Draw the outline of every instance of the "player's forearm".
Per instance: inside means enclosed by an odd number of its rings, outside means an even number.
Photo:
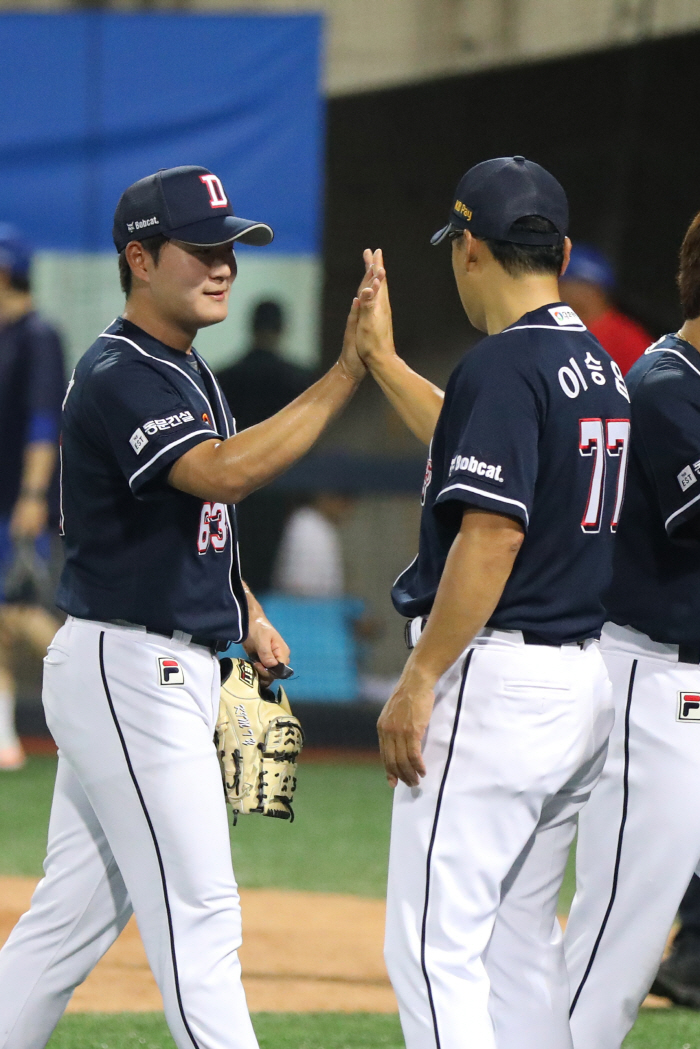
[[[41,498],[46,496],[53,472],[56,459],[56,449],[54,443],[47,441],[34,441],[27,445],[24,451],[20,495]]]
[[[404,674],[414,675],[432,688],[436,682],[455,661],[488,621],[497,606],[523,540],[522,529],[518,523],[508,518],[484,512],[468,510],[464,515],[462,527],[451,548],[427,625],[407,663]]]
[[[412,432],[426,445],[430,443],[444,400],[444,392],[428,380],[414,371],[396,354],[367,359],[367,363],[371,373],[389,401]]]
[[[33,441],[26,446],[24,453],[19,496],[14,506],[10,522],[10,532],[14,540],[34,539],[43,532],[47,525],[48,513],[47,495],[56,459],[56,450],[53,443],[46,441]]]
[[[187,452],[171,469],[169,480],[174,487],[204,499],[229,503],[237,503],[284,472],[310,449],[331,420],[340,412],[353,395],[359,383],[342,362],[338,362],[319,380],[274,416],[222,442],[206,442]]]

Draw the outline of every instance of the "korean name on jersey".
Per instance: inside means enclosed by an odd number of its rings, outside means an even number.
[[[503,629],[521,629],[554,644],[598,636],[604,617],[601,595],[610,578],[613,538],[622,508],[630,428],[629,399],[621,370],[568,306],[560,302],[529,313],[499,334],[485,338],[465,354],[451,376],[431,446],[425,480],[418,557],[397,580],[392,594],[396,610],[409,617],[429,614],[448,554],[467,506],[517,518],[526,536],[500,601],[488,625]]]

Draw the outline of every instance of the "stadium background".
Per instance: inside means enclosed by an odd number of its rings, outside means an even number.
[[[230,323],[201,347],[217,367],[243,352],[245,308],[254,300],[274,293],[292,314],[286,350],[297,361],[321,367],[335,355],[365,246],[383,246],[389,267],[398,347],[411,365],[440,383],[475,337],[458,306],[446,254],[429,249],[428,236],[443,220],[454,182],[471,163],[488,156],[518,152],[544,163],[565,183],[572,205],[572,236],[604,247],[618,270],[618,297],[655,335],[678,324],[673,276],[680,237],[699,205],[700,150],[692,132],[700,98],[700,8],[694,0],[345,0],[258,2],[212,4],[26,5],[0,13],[0,218],[22,224],[39,250],[34,276],[39,305],[61,325],[72,360],[121,306],[107,220],[121,185],[159,166],[184,160],[209,164],[223,176],[239,213],[266,218],[280,231],[274,253],[242,252]],[[318,754],[301,768],[298,822],[292,827],[247,822],[234,844],[236,866],[245,889],[313,893],[314,907],[355,900],[382,901],[389,796],[370,754],[375,706],[365,704],[302,704],[316,744],[362,746],[355,761],[345,752]],[[348,590],[365,601],[383,628],[369,655],[369,671],[385,681],[399,672],[404,656],[400,625],[387,597],[392,580],[414,554],[418,515],[416,492],[424,454],[368,382],[350,409],[320,444],[319,457],[343,453],[364,476],[357,510],[342,530]],[[372,987],[386,990],[377,951],[377,911],[370,909],[366,967],[348,973],[324,955],[313,972],[263,972],[258,1024],[263,1045],[401,1045],[395,1017],[372,1009]],[[4,875],[5,924],[30,880],[39,876],[54,758],[36,756],[22,773],[0,779],[0,874]],[[117,1021],[72,1014],[57,1035],[55,1045],[170,1045],[158,1015],[125,1013]],[[700,1046],[700,1021],[680,1009],[644,1013],[628,1042],[632,1046]],[[267,1014],[304,989],[294,979],[316,983],[330,1013]],[[26,668],[21,716],[27,729],[40,733],[37,668]],[[291,906],[281,898],[268,903],[284,914]],[[351,997],[360,986],[370,997]]]

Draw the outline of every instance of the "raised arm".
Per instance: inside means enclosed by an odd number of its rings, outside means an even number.
[[[169,473],[169,483],[174,487],[202,499],[235,504],[281,474],[308,451],[331,420],[338,414],[353,395],[367,371],[355,352],[355,331],[357,322],[358,306],[354,305],[348,318],[341,357],[324,376],[274,416],[223,441],[204,441],[188,451],[176,461]]]
[[[426,445],[430,443],[444,398],[443,391],[413,370],[396,354],[393,337],[392,316],[381,249],[372,252],[367,248],[364,253],[366,277],[353,306],[359,310],[356,339],[358,353],[392,405],[412,432]],[[366,278],[373,275],[375,280],[371,282]]]

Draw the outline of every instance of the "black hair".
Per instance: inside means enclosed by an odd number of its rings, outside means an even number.
[[[515,277],[527,274],[548,274],[558,277],[562,271],[564,248],[563,241],[555,245],[539,245],[519,244],[508,241],[485,239],[486,244],[496,260],[508,274]],[[551,221],[537,215],[522,217],[511,225],[511,231],[519,230],[538,233],[554,233],[558,231]]]
[[[30,278],[28,274],[18,275],[20,274],[9,274],[9,280],[10,286],[13,290],[24,293],[29,293],[31,289]]]
[[[694,218],[684,238],[680,253],[680,264],[677,279],[684,319],[689,320],[694,320],[700,317],[700,212]]]
[[[278,302],[271,300],[269,301],[261,301],[256,307],[253,314],[252,327],[254,332],[266,331],[278,334],[281,332],[283,325],[283,315],[281,306]]]
[[[118,260],[119,274],[121,289],[128,299],[132,289],[132,271],[126,257],[126,252],[124,250],[119,253]],[[154,264],[158,264],[160,253],[162,248],[167,242],[167,238],[160,234],[151,237],[142,239],[140,242],[144,250],[152,257]]]

